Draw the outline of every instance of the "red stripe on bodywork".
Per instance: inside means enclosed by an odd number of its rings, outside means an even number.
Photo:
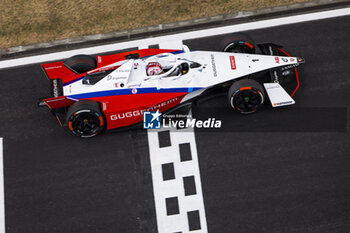
[[[101,97],[91,98],[91,100],[102,103],[104,107],[103,112],[106,118],[107,129],[111,129],[116,128],[127,126],[143,121],[143,116],[142,112],[148,110],[152,112],[158,110],[162,113],[169,109],[174,107],[180,103],[184,96],[189,93],[184,92],[184,93],[155,93],[131,95],[121,95],[105,97]]]

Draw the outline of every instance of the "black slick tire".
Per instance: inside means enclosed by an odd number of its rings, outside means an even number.
[[[245,34],[238,33],[234,33],[236,34],[228,35],[222,40],[221,45],[221,51],[225,52],[238,53],[243,53],[254,54],[256,50],[255,47],[255,43],[253,39],[249,36]]]
[[[259,110],[263,106],[265,99],[265,93],[264,89],[261,84],[254,80],[250,79],[243,79],[233,83],[229,89],[228,94],[228,101],[230,106],[235,110],[243,114],[253,113]]]
[[[106,127],[106,121],[104,116],[101,112],[99,104],[93,101],[89,100],[82,100],[73,104],[69,107],[67,112],[66,119],[68,130],[76,136],[83,138],[90,138],[95,136],[103,132]]]

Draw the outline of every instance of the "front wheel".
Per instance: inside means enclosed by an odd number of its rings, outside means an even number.
[[[231,107],[235,110],[241,113],[246,114],[252,113],[257,111],[263,104],[265,99],[265,95],[263,87],[256,81],[251,79],[244,79],[236,82],[232,84],[229,90],[228,95],[228,100]]]
[[[97,135],[101,133],[105,128],[106,122],[103,115],[100,110],[99,104],[93,101],[87,100],[83,100],[75,103],[69,107],[67,114],[67,121],[68,129],[75,135],[82,138],[89,138]]]

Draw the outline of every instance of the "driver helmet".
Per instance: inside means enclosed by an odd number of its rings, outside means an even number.
[[[163,69],[161,65],[159,64],[161,63],[155,62],[151,62],[149,63],[148,63],[146,67],[146,71],[148,76],[158,75],[162,73],[163,71]]]

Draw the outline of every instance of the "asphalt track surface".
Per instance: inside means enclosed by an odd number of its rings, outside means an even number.
[[[48,95],[48,84],[38,64],[0,70],[1,115],[0,136],[4,138],[4,156],[6,233],[111,232],[156,232],[154,208],[146,131],[138,130],[106,134],[89,140],[81,140],[64,131],[46,109],[37,109],[36,104],[37,98]],[[284,129],[268,131],[235,131],[231,129],[224,132],[196,132],[196,137],[208,229],[212,233],[250,232],[301,233],[350,232],[350,148],[349,125],[342,129],[332,130],[327,129],[297,130]],[[258,42],[273,42],[285,45],[286,50],[294,55],[306,57],[307,63],[300,69],[301,87],[295,96],[298,108],[344,109],[340,118],[328,118],[327,122],[344,119],[349,123],[350,75],[349,67],[350,55],[350,16],[335,18],[247,32]],[[219,42],[223,36],[184,41],[192,50],[219,50]],[[248,118],[272,126],[279,120],[279,110],[275,110],[275,119],[268,116],[269,109]],[[205,107],[224,106],[225,97],[217,97],[206,102]],[[301,119],[298,123],[298,127],[307,129],[309,122]],[[323,118],[315,112],[315,119]]]

